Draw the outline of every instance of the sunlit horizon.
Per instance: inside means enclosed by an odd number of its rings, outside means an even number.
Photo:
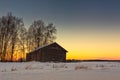
[[[77,59],[82,60],[91,59],[95,59],[120,60],[120,9],[120,1],[118,0],[70,0],[10,0],[12,1],[6,0],[1,0],[0,3],[0,17],[5,16],[8,12],[12,12],[13,14],[14,15],[23,19],[24,25],[27,29],[32,24],[34,20],[42,20],[47,24],[51,23],[51,22],[56,26],[57,32],[56,37],[57,37],[55,41],[68,51],[67,55],[67,59]]]

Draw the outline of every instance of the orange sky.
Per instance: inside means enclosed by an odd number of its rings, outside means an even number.
[[[120,38],[119,36],[120,32],[116,30],[116,33],[114,29],[114,34],[112,30],[111,31],[103,32],[102,34],[100,30],[100,32],[95,30],[89,31],[91,30],[84,31],[86,30],[79,30],[75,29],[77,30],[71,29],[73,30],[63,30],[59,31],[62,32],[60,35],[58,30],[58,36],[56,42],[57,42],[67,50],[68,50],[67,57],[67,59],[82,59],[80,60],[87,59],[120,59]]]
[[[67,59],[120,59],[120,0],[28,0],[11,0],[13,1],[5,0],[1,0],[0,3],[0,16],[2,16],[8,12],[13,12],[13,16],[14,14],[18,17],[21,17],[25,23],[25,27],[27,27],[27,28],[32,24],[34,20],[43,20],[46,24],[53,22],[53,23],[56,27],[58,32],[56,42],[60,44],[62,46],[69,51],[67,55]]]

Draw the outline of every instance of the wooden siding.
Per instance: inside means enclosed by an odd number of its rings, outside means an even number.
[[[66,61],[66,53],[67,51],[57,44],[55,43],[50,45],[49,45],[42,48],[36,50],[28,54],[27,53],[26,60],[29,61],[40,61],[44,62],[49,61],[62,62]]]

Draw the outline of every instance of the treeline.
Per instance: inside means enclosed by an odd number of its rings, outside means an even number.
[[[23,19],[12,15],[12,13],[9,13],[5,16],[0,17],[0,60],[3,61],[7,61],[5,60],[11,61],[19,59],[17,58],[24,59],[25,55],[32,50],[33,50],[38,47],[41,46],[51,43],[55,40],[56,36],[56,31],[57,31],[54,25],[51,23],[47,25],[45,25],[45,23],[41,20],[34,21],[29,27],[25,27],[24,24]]]
[[[93,59],[87,60],[79,60],[73,59],[69,59],[65,61],[68,62],[120,62],[120,60],[105,60],[97,59],[91,60]]]

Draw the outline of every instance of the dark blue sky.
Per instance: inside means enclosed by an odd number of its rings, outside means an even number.
[[[13,15],[23,18],[24,22],[26,27],[30,26],[34,20],[42,19],[44,22],[48,23],[53,22],[57,28],[57,37],[56,42],[57,42],[63,46],[69,51],[68,55],[68,59],[69,57],[74,58],[79,58],[83,56],[84,57],[88,56],[88,58],[96,57],[108,57],[113,58],[113,55],[115,55],[114,58],[117,57],[119,57],[120,59],[120,55],[118,56],[118,55],[120,52],[120,0],[0,0],[0,16],[6,15],[8,11],[13,13]]]
[[[119,23],[120,21],[120,0],[0,0],[0,16],[4,15],[8,12],[13,12],[13,14],[18,16],[23,17],[27,25],[31,23],[34,20],[38,19],[42,19],[48,22],[51,22],[56,23],[62,25],[66,24],[66,25],[70,24],[75,25],[84,24],[93,25],[91,24],[102,25],[100,24],[106,25],[111,24],[120,25]]]

